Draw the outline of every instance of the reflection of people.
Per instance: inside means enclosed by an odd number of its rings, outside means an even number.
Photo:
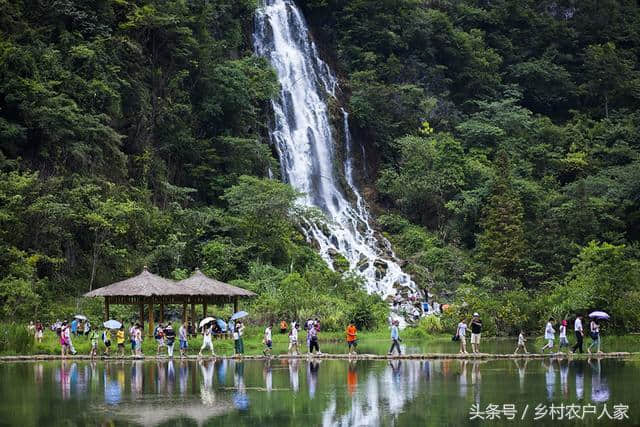
[[[235,361],[234,379],[234,383],[236,390],[234,394],[233,399],[234,406],[238,409],[243,410],[247,410],[249,407],[249,400],[246,392],[246,388],[244,382],[244,362],[239,362]]]
[[[467,365],[468,361],[466,360],[460,360],[461,368],[461,372],[459,378],[459,393],[461,397],[465,397],[467,393]]]
[[[576,374],[575,379],[575,384],[576,400],[582,400],[584,395],[584,361],[578,360],[573,362],[575,367]]]
[[[263,366],[263,376],[265,383],[265,388],[267,392],[271,392],[273,388],[273,377],[271,364],[271,360],[269,359],[267,360],[266,360]]]
[[[568,399],[568,380],[569,362],[564,363],[561,360],[557,363],[559,364],[560,372],[560,379],[562,394],[565,399]]]
[[[519,383],[521,392],[523,389],[524,391],[524,383],[526,371],[526,368],[529,361],[528,359],[524,359],[524,361],[516,359],[514,359],[514,363],[515,363],[518,370]]]
[[[357,388],[358,380],[356,366],[356,361],[352,360],[348,364],[347,381],[347,387],[348,393],[352,396],[355,392]]]
[[[307,379],[309,394],[310,398],[314,398],[316,390],[318,372],[319,368],[319,362],[316,360],[309,360],[307,367]]]
[[[291,359],[288,366],[289,372],[290,381],[292,389],[295,393],[299,391],[299,359]]]
[[[610,391],[606,379],[602,378],[601,369],[601,359],[599,358],[593,363],[591,358],[588,359],[588,363],[591,368],[592,372],[591,385],[591,397],[592,401],[599,403],[605,402],[609,400],[610,395]]]
[[[546,387],[548,400],[553,400],[554,389],[555,383],[555,372],[553,364],[553,361],[545,360],[543,362],[543,366],[546,367],[545,378]]]
[[[481,379],[480,361],[474,360],[472,363],[471,379],[473,387],[474,399],[475,403],[480,404],[480,388],[482,377]]]
[[[188,381],[189,371],[189,366],[186,362],[181,360],[180,362],[179,379],[179,390],[181,395],[184,395],[186,393]]]

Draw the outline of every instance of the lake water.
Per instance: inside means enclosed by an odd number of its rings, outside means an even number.
[[[520,360],[470,361],[448,360],[361,361],[327,360],[316,362],[306,360],[238,361],[141,361],[103,362],[67,361],[0,363],[0,425],[23,426],[58,425],[115,425],[184,426],[207,425],[252,426],[351,426],[400,425],[404,426],[515,425],[640,425],[640,397],[637,392],[640,378],[640,361],[614,359],[561,361],[549,358],[544,360]],[[472,416],[485,417],[500,414],[500,420],[470,420]],[[623,421],[613,420],[616,410],[631,417]],[[553,404],[555,419],[562,413],[565,421],[552,421],[550,409]],[[609,415],[602,414],[605,404]],[[513,415],[516,420],[504,419]]]

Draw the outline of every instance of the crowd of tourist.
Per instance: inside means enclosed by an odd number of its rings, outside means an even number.
[[[202,336],[202,342],[198,354],[199,358],[205,356],[205,351],[210,352],[212,358],[216,356],[213,343],[214,337],[222,337],[234,339],[234,355],[244,355],[244,342],[245,326],[241,319],[225,321],[221,319],[207,318],[197,329],[191,321],[182,323],[176,331],[171,323],[159,323],[151,333],[156,345],[156,354],[173,357],[175,344],[179,346],[180,358],[188,355],[189,341],[200,332]],[[105,356],[112,355],[112,343],[115,343],[115,356],[123,358],[126,354],[127,339],[131,356],[143,356],[142,343],[144,338],[143,325],[132,321],[127,331],[122,323],[118,329],[104,328],[93,330],[89,320],[81,316],[70,321],[57,321],[50,326],[58,336],[62,357],[78,353],[73,344],[73,338],[85,335],[91,343],[90,354],[92,358],[97,357],[101,347]],[[562,319],[556,332],[556,322],[553,316],[549,318],[543,330],[545,345],[539,350],[543,353],[555,350],[555,337],[557,331],[559,340],[557,351],[578,352],[583,353],[585,331],[582,314],[578,314],[573,323],[576,342],[572,347],[568,339],[568,319]],[[288,334],[288,342],[287,355],[300,355],[299,334],[301,327],[306,333],[306,348],[309,355],[320,354],[320,340],[321,324],[318,318],[310,318],[303,322],[292,321],[290,326],[284,319],[279,324],[280,334]],[[459,342],[459,354],[468,354],[466,336],[470,333],[471,352],[479,355],[483,324],[479,314],[475,311],[469,321],[462,317],[451,340]],[[396,319],[390,319],[390,347],[387,355],[401,354],[400,321]],[[589,325],[589,334],[591,342],[587,349],[588,354],[592,349],[601,354],[600,323],[598,318],[591,318]],[[350,321],[345,330],[346,347],[349,355],[357,355],[358,339],[358,332],[355,321]],[[262,342],[264,356],[271,356],[273,352],[273,331],[274,323],[270,322],[264,330]],[[41,321],[29,323],[28,328],[38,342],[42,341],[45,328]],[[521,352],[529,355],[525,331],[521,330],[517,338],[517,344],[513,354]]]

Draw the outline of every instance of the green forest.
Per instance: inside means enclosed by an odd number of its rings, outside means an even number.
[[[610,326],[623,333],[640,329],[640,6],[633,0],[298,0],[324,59],[336,70],[355,140],[366,152],[357,159],[360,185],[381,230],[418,285],[453,306],[443,323],[446,328],[460,315],[480,310],[488,333],[511,334],[522,328],[538,330],[549,315],[563,317],[594,308],[611,313]],[[258,0],[0,0],[0,319],[53,319],[73,313],[79,303],[97,311],[96,302],[78,300],[87,291],[140,272],[143,266],[168,278],[183,279],[199,266],[206,274],[259,293],[250,310],[271,318],[320,316],[328,329],[342,329],[351,318],[367,329],[383,326],[389,306],[378,297],[367,295],[358,276],[330,270],[301,232],[299,219],[315,212],[302,212],[294,203],[299,194],[278,179],[279,160],[269,141],[270,100],[278,94],[278,80],[266,60],[254,56],[252,42],[253,19]]]

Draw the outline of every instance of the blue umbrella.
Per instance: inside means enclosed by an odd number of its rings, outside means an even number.
[[[605,312],[601,311],[595,311],[591,313],[590,312],[589,317],[592,318],[599,319],[603,319],[607,320],[611,317]]]
[[[225,321],[219,318],[216,321],[217,324],[223,332],[226,331],[227,327],[227,325]]]
[[[234,320],[242,318],[248,316],[248,313],[245,311],[240,311],[235,313],[234,313],[231,318],[231,320]]]
[[[122,325],[121,323],[115,320],[111,319],[103,323],[104,327],[108,329],[119,329]]]

